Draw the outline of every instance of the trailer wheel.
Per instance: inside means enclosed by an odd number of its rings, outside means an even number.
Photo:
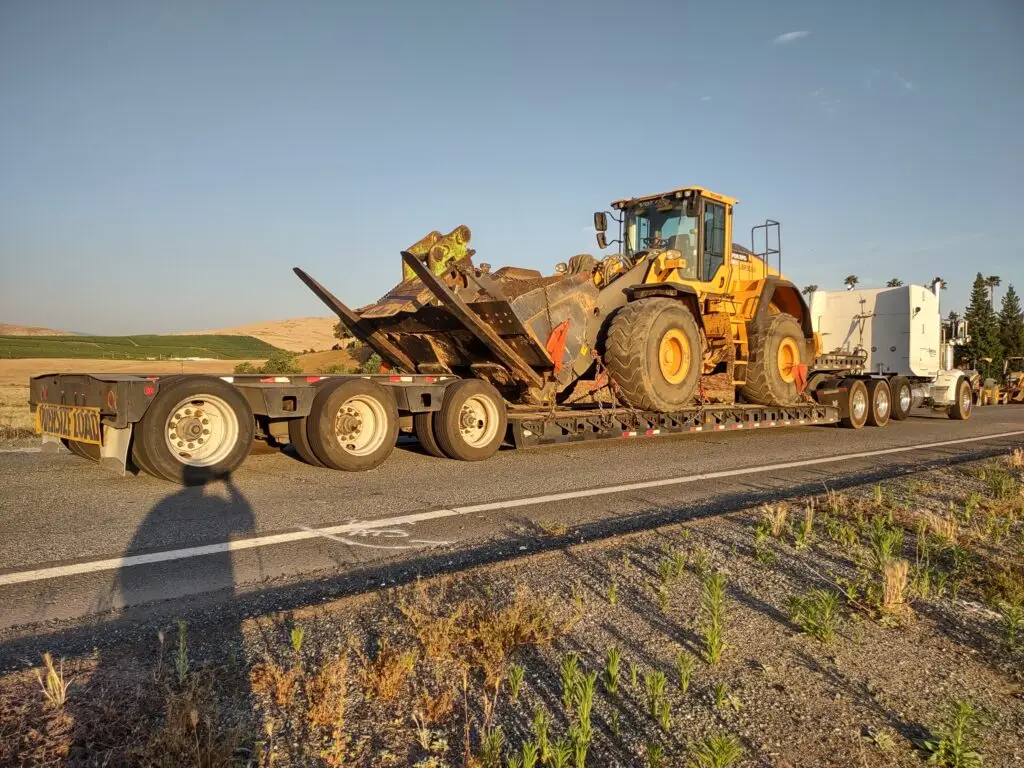
[[[973,400],[971,387],[969,382],[965,377],[961,377],[957,383],[955,392],[956,394],[954,403],[949,407],[948,414],[949,418],[955,420],[966,420],[970,418],[973,408]]]
[[[421,446],[429,455],[440,458],[447,458],[447,456],[441,448],[437,440],[434,427],[435,419],[434,420],[435,412],[427,411],[414,414],[413,418],[415,434]]]
[[[387,459],[396,444],[399,426],[397,406],[393,397],[383,386],[370,380],[358,378],[337,381],[324,386],[314,399],[307,425],[308,441],[316,457],[327,467],[347,471],[365,471],[376,467]]]
[[[841,386],[845,387],[847,391],[845,395],[847,415],[841,418],[840,423],[843,427],[853,429],[861,429],[867,421],[870,410],[870,400],[867,388],[863,380],[855,379],[846,379],[841,382]]]
[[[876,427],[884,427],[890,420],[892,409],[892,396],[888,382],[883,379],[871,379],[865,382],[870,404],[867,420],[868,425]]]
[[[439,447],[450,458],[466,461],[476,461],[486,459],[496,452],[504,439],[507,426],[507,416],[504,402],[499,392],[489,383],[476,379],[468,379],[451,384],[446,388],[441,408],[433,419],[434,431]]]
[[[72,453],[82,458],[89,460],[98,462],[100,458],[100,446],[96,445],[68,439],[62,439],[63,445]]]
[[[901,421],[907,419],[911,412],[913,400],[912,389],[909,379],[903,376],[897,376],[892,378],[889,382],[892,398],[892,408],[891,419]]]
[[[136,428],[133,458],[140,468],[159,477],[186,485],[200,484],[230,475],[249,455],[254,437],[255,427],[251,408],[240,390],[216,377],[201,375],[175,377],[160,383],[159,391]]]
[[[313,466],[322,468],[326,466],[316,455],[311,446],[308,435],[309,418],[305,417],[298,417],[288,420],[289,442],[301,460]]]

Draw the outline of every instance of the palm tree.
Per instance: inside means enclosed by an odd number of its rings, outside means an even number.
[[[809,295],[817,291],[819,287],[815,284],[811,284],[803,287],[802,292],[805,295]]]
[[[893,278],[888,281],[886,285],[891,288],[892,287],[899,287],[903,285],[903,281],[897,278]]]
[[[940,290],[946,290],[948,286],[946,280],[940,277],[936,276],[931,281],[928,285],[933,285],[936,283],[940,283]]]
[[[985,285],[989,288],[990,298],[990,305],[994,305],[994,294],[995,288],[1001,284],[1001,278],[996,275],[985,278]]]
[[[847,290],[852,290],[859,282],[859,277],[851,274],[845,278],[844,283],[847,287]]]

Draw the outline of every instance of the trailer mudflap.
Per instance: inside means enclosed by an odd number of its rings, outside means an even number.
[[[792,406],[730,406],[671,413],[658,413],[619,408],[599,408],[585,410],[525,413],[509,412],[511,442],[518,448],[612,438],[628,438],[706,432],[760,429],[803,425],[834,424],[839,420],[839,411],[830,405],[816,404],[803,404]]]
[[[133,428],[132,423],[123,428],[118,428],[105,423],[102,427],[103,438],[99,446],[99,462],[101,466],[115,471],[123,476],[127,472],[128,456]],[[41,438],[42,445],[40,450],[44,453],[57,453],[61,450],[63,442],[61,438],[48,434],[42,433]]]

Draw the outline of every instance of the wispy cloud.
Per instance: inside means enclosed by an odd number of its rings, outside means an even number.
[[[908,80],[902,76],[897,72],[893,72],[892,75],[893,79],[901,85],[904,89],[909,91],[914,90],[915,86],[913,82]]]
[[[810,30],[794,30],[781,34],[774,38],[773,44],[780,45],[787,44],[801,39],[806,37],[810,34]]]
[[[810,93],[811,98],[816,98],[820,96],[821,96],[824,91],[820,88]]]
[[[712,100],[712,96],[706,95],[701,97],[700,101],[704,102],[708,102]]]

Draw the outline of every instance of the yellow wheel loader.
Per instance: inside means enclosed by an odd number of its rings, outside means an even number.
[[[612,399],[637,409],[666,413],[701,402],[787,405],[799,401],[809,365],[819,351],[806,304],[799,290],[768,263],[773,256],[781,258],[778,223],[770,220],[752,230],[750,250],[732,243],[734,199],[697,187],[684,187],[661,194],[615,201],[619,252],[601,257],[582,253],[557,266],[549,277],[535,270],[474,264],[470,229],[462,225],[449,233],[432,232],[402,253],[403,280],[376,304],[354,313],[299,268],[295,272],[337,313],[355,336],[377,351],[391,369],[422,374],[450,374],[487,380],[512,404],[553,405],[606,388]],[[607,249],[608,213],[600,211],[593,216],[600,248]],[[763,237],[764,249],[755,253],[753,240]]]

